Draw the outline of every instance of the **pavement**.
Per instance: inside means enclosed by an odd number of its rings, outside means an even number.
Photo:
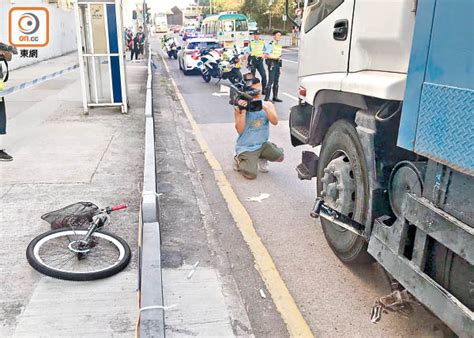
[[[144,112],[146,77],[146,65],[142,62],[128,64],[127,74],[131,113],[123,115],[115,108],[92,109],[87,116],[83,114],[80,80],[78,70],[6,97],[8,120],[4,146],[14,158],[14,162],[0,162],[0,254],[2,258],[0,267],[0,337],[129,337],[134,336],[137,316],[137,240],[143,166]],[[124,271],[110,278],[91,282],[72,282],[53,279],[37,272],[30,267],[25,256],[26,246],[35,237],[51,227],[39,218],[42,214],[79,201],[90,201],[102,207],[122,203],[127,203],[130,208],[112,215],[108,230],[124,238],[132,248],[132,261]],[[77,63],[77,55],[68,55],[12,71],[8,85],[15,85],[62,69]]]
[[[269,174],[260,174],[256,180],[248,181],[232,170],[232,159],[237,135],[234,128],[233,113],[226,96],[220,95],[221,87],[213,80],[207,85],[199,75],[186,77],[179,69],[175,60],[164,59],[172,77],[209,149],[205,150],[212,153],[239,202],[250,216],[257,235],[268,251],[284,283],[297,305],[299,310],[315,336],[361,337],[384,336],[444,336],[446,328],[439,320],[420,306],[416,306],[414,314],[408,319],[396,314],[384,315],[380,323],[372,324],[369,318],[371,309],[376,299],[391,292],[383,269],[378,265],[349,267],[339,261],[327,244],[319,222],[308,217],[315,197],[315,182],[305,182],[298,180],[295,169],[301,158],[301,151],[310,148],[306,147],[293,148],[290,142],[288,122],[289,109],[296,103],[298,49],[292,48],[284,50],[280,95],[284,102],[276,106],[281,119],[280,124],[271,130],[271,140],[286,150],[284,163],[270,164]],[[260,298],[254,293],[256,284],[248,283],[241,275],[254,270],[255,261],[243,261],[238,269],[232,270],[232,274],[244,303],[250,307]],[[216,184],[213,175],[208,173],[209,164],[204,161],[196,161],[196,172],[200,173],[206,195],[212,195]],[[248,249],[238,234],[224,243],[227,258],[234,264],[232,254],[235,250],[248,253]],[[247,312],[252,329],[261,321],[264,312]],[[266,332],[281,326],[281,320],[273,317],[264,325]],[[265,192],[271,196],[260,203],[247,201],[248,197],[258,196]],[[216,214],[217,228],[211,228],[212,233],[217,234],[220,239],[227,235],[218,229],[220,214]],[[271,337],[282,337],[289,334],[277,329]],[[232,221],[225,232],[235,231]],[[246,303],[246,293],[255,295]],[[224,214],[228,216],[229,210],[224,207]],[[166,200],[162,199],[162,206],[166,208]],[[260,331],[255,336],[267,336]],[[189,132],[188,127],[183,127],[185,134]],[[164,82],[170,82],[165,74]],[[190,152],[200,152],[191,148]],[[180,241],[187,242],[183,236]],[[163,237],[166,242],[166,232]],[[217,203],[210,203],[211,207]]]

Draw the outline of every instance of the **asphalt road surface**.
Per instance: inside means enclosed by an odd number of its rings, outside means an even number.
[[[299,181],[294,167],[300,163],[301,152],[305,147],[293,148],[290,142],[288,122],[289,108],[296,103],[298,49],[287,49],[283,55],[283,64],[279,95],[285,102],[276,105],[281,120],[279,125],[271,129],[271,141],[285,149],[285,162],[270,165],[270,172],[265,174],[260,173],[256,180],[248,181],[232,169],[232,161],[237,134],[234,128],[233,109],[228,103],[228,96],[220,93],[221,89],[214,79],[207,85],[199,75],[186,76],[179,70],[177,61],[165,58],[170,71],[213,153],[221,165],[236,194],[250,215],[258,234],[271,255],[286,285],[315,336],[443,336],[444,325],[420,306],[416,306],[414,314],[408,319],[396,314],[384,315],[380,323],[372,324],[369,318],[371,309],[376,299],[389,293],[390,288],[382,268],[377,264],[367,266],[349,267],[340,262],[326,243],[319,221],[312,220],[309,215],[315,196],[315,181]],[[267,193],[271,196],[260,203],[247,201],[247,197],[258,196],[262,193]]]

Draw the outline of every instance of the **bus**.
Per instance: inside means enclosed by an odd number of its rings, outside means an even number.
[[[247,17],[242,14],[232,14],[224,13],[206,17],[203,21],[201,28],[201,34],[208,37],[212,37],[223,43],[225,48],[231,48],[235,45],[240,48],[248,46],[250,37]]]

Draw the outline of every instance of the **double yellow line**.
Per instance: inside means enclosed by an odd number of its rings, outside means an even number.
[[[279,312],[286,325],[290,335],[293,337],[313,337],[312,333],[280,275],[268,251],[262,242],[255,229],[251,218],[247,211],[238,198],[231,185],[224,173],[220,164],[212,153],[197,124],[186,102],[170,72],[165,60],[161,57],[162,61],[169,75],[177,96],[190,123],[195,137],[209,164],[214,173],[215,179],[222,194],[227,204],[229,210],[245,241],[249,247],[254,257],[257,269],[266,285]]]

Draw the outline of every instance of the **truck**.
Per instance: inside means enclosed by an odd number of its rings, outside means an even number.
[[[347,264],[379,263],[398,286],[388,298],[400,305],[413,299],[422,304],[439,318],[459,336],[474,336],[474,105],[474,0],[305,0],[301,27],[292,17],[286,0],[287,15],[301,31],[298,72],[298,104],[291,108],[289,121],[292,146],[309,145],[315,147],[315,151],[302,151],[302,162],[296,168],[298,177],[304,181],[316,178],[315,201],[310,215],[319,219],[327,242],[339,259]]]

